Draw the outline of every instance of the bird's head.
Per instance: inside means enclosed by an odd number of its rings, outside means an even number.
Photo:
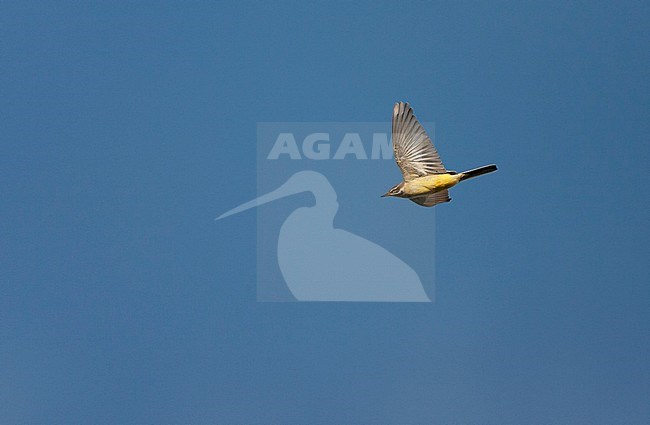
[[[404,197],[405,193],[403,188],[404,184],[404,182],[402,182],[392,187],[388,192],[381,196],[384,197]]]

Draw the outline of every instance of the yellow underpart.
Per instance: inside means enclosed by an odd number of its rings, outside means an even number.
[[[411,196],[435,193],[455,186],[460,180],[462,174],[455,174],[453,175],[444,173],[446,174],[434,174],[417,178],[404,184],[404,189],[405,193]]]

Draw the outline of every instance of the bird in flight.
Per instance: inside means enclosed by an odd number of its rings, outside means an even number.
[[[381,196],[407,198],[421,206],[430,207],[443,203],[451,201],[448,190],[462,181],[498,170],[496,165],[492,164],[473,169],[460,173],[453,171],[446,170],[436,150],[421,124],[417,120],[409,103],[399,102],[394,105],[392,120],[392,141],[395,160],[403,175],[403,181],[390,189],[387,193]]]

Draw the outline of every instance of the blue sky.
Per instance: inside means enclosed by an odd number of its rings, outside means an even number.
[[[300,3],[4,2],[0,18],[2,143],[0,147],[0,423],[276,423],[641,424],[650,421],[648,213],[650,8],[646,2],[325,3],[309,6]],[[256,195],[256,126],[258,122],[387,122],[396,100],[410,101],[421,120],[435,122],[436,143],[446,165],[459,170],[494,161],[500,171],[454,189],[452,203],[435,208],[435,304],[256,303],[255,211],[214,223],[214,217]],[[374,218],[345,216],[345,227],[394,225],[393,209],[422,218],[427,211],[405,201],[379,203],[376,196],[396,183],[397,170],[392,163],[367,192],[378,207]]]

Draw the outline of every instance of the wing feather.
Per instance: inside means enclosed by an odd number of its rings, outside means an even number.
[[[412,109],[408,103],[398,102],[394,107],[392,122],[392,140],[395,159],[403,175],[404,181],[409,181],[415,178],[427,175],[445,173],[446,171],[439,156],[428,135],[413,113]]]
[[[414,202],[422,206],[429,207],[442,203],[448,202],[452,201],[449,195],[448,190],[442,190],[444,191],[437,192],[433,194],[416,197],[410,198],[409,199]]]

